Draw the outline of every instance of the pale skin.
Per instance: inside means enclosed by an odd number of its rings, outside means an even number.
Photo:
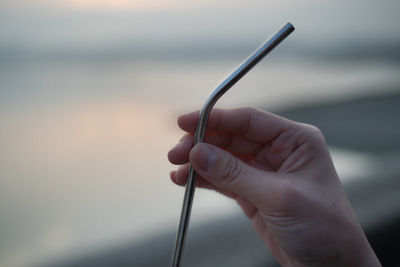
[[[198,111],[178,117],[178,126],[187,133],[168,154],[169,162],[181,166],[170,174],[172,182],[182,186],[187,183],[188,163],[192,164],[199,175],[197,187],[212,189],[237,201],[245,214],[252,222],[254,227],[278,262],[283,266],[381,266],[366,237],[347,199],[333,164],[325,141],[322,134],[316,127],[292,121],[267,112],[252,108],[213,110],[209,119],[205,143],[200,143],[193,147],[193,138],[198,118]]]

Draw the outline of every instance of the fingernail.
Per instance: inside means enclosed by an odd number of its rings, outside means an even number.
[[[194,155],[193,159],[195,164],[202,170],[205,172],[207,172],[211,170],[215,164],[217,159],[217,156],[216,151],[209,145],[204,143],[197,145],[194,149]]]

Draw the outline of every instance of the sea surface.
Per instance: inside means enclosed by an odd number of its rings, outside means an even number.
[[[4,61],[0,63],[0,215],[0,266],[29,266],[54,259],[72,257],[133,240],[141,241],[164,231],[176,231],[184,189],[171,184],[168,172],[174,168],[167,160],[166,154],[183,134],[176,125],[176,119],[179,114],[199,109],[211,91],[241,60],[236,58],[222,60],[185,61],[181,60],[100,60],[96,61],[30,60]],[[271,54],[270,58],[262,62],[236,85],[216,105],[225,108],[248,106],[262,107],[272,111],[295,106],[335,99],[343,99],[393,90],[399,82],[399,66],[389,62],[329,61],[287,57],[281,60]],[[239,211],[233,202],[212,192],[200,190],[196,192],[192,224],[201,224]],[[341,179],[358,179],[373,168],[374,155],[331,148]]]

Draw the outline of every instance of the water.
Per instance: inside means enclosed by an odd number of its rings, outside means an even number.
[[[215,62],[125,62],[104,62],[100,64],[87,62],[21,62],[2,67],[1,78],[2,83],[0,125],[1,144],[0,159],[0,187],[1,239],[0,262],[2,266],[23,266],[48,259],[84,253],[130,240],[139,240],[169,229],[175,229],[179,216],[183,192],[169,181],[168,174],[173,167],[167,161],[166,154],[183,133],[178,130],[175,123],[177,115],[200,107],[210,91],[236,64],[233,59]],[[219,103],[220,107],[256,106],[273,109],[326,99],[341,98],[385,89],[398,82],[398,69],[380,63],[367,65],[354,63],[336,64],[272,59],[262,63],[234,87]],[[239,211],[235,204],[211,192],[197,191],[193,216],[193,224],[210,220],[214,216]],[[368,170],[369,161],[364,157],[338,152],[338,169],[344,178],[361,176],[356,170]]]

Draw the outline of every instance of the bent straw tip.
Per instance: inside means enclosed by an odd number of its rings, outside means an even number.
[[[295,28],[291,22],[287,22],[285,26],[283,27],[290,29],[292,31],[296,30],[295,29]]]

